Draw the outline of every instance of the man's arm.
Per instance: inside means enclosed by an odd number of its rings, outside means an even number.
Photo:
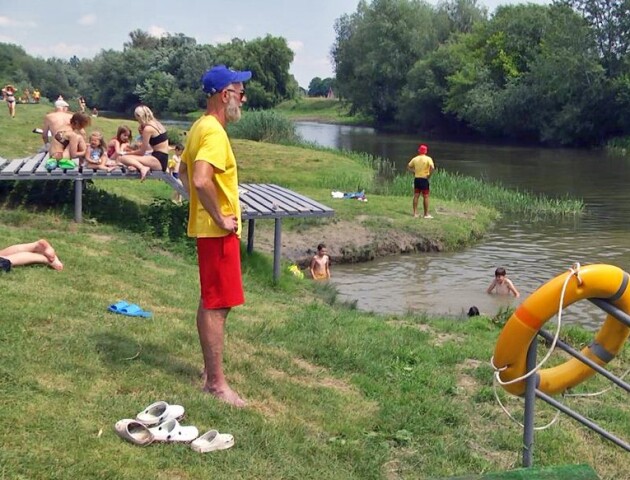
[[[331,277],[330,270],[330,258],[328,255],[326,258],[326,270],[327,278],[329,278]]]
[[[50,127],[48,119],[48,118],[47,114],[44,118],[44,122],[42,130],[42,139],[44,144],[47,144],[49,141],[48,136],[49,130],[50,132]]]
[[[491,294],[493,289],[495,288],[496,284],[496,279],[494,279],[491,283],[487,290],[487,293],[490,294]]]
[[[193,169],[193,185],[198,195],[200,203],[219,227],[230,232],[236,232],[238,227],[238,220],[235,215],[226,216],[221,213],[218,202],[216,187],[213,180],[214,174],[214,167],[206,161],[199,160],[194,162]]]
[[[189,197],[190,197],[190,188],[187,170],[188,168],[186,163],[182,161],[180,164],[179,171],[179,177],[185,190]]]

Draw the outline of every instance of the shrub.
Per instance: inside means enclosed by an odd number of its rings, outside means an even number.
[[[229,125],[228,130],[231,137],[272,143],[287,144],[296,144],[300,139],[296,132],[295,125],[288,118],[273,111],[250,111],[243,113],[242,119],[238,122]]]

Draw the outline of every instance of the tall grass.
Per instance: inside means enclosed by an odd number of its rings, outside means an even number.
[[[245,113],[239,122],[229,124],[228,131],[231,137],[263,142],[285,144],[299,144],[300,138],[296,131],[294,123],[285,116],[273,111],[251,111]]]
[[[525,215],[531,218],[539,216],[557,215],[561,216],[579,214],[584,210],[584,204],[581,199],[563,198],[552,198],[542,195],[536,195],[530,192],[509,189],[498,183],[487,183],[475,178],[442,170],[438,170],[431,178],[431,189],[438,198],[463,202],[475,202],[485,206],[492,207],[503,213]],[[413,180],[410,175],[397,175],[391,181],[380,185],[380,192],[387,195],[402,196],[408,196]]]

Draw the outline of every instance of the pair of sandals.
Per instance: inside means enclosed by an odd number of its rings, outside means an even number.
[[[133,317],[152,318],[152,313],[144,310],[136,304],[132,304],[125,301],[120,301],[116,303],[109,306],[108,309],[110,312]]]
[[[197,428],[193,426],[181,426],[178,421],[184,416],[184,407],[179,405],[171,405],[163,401],[159,401],[150,405],[133,419],[124,419],[117,422],[114,427],[117,434],[122,438],[136,445],[146,446],[154,442],[177,443],[190,443],[193,450],[202,453],[226,449],[234,446],[234,437],[229,434],[222,434],[215,430],[211,430],[200,436]]]

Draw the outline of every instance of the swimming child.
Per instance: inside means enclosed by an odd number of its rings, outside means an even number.
[[[506,276],[506,270],[502,267],[500,267],[495,270],[495,277],[490,285],[487,290],[488,294],[494,293],[502,295],[509,295],[511,292],[516,298],[520,297],[520,294],[513,284],[511,280]]]
[[[317,254],[312,258],[310,266],[310,272],[313,279],[317,280],[328,279],[331,277],[330,270],[330,259],[327,253],[326,245],[322,243],[317,246]]]

